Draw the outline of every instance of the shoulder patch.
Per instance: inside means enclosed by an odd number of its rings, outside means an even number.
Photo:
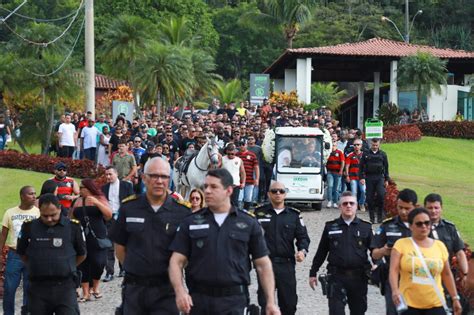
[[[289,207],[287,208],[298,213],[301,213],[301,211],[293,207]]]
[[[135,195],[132,195],[122,200],[122,203],[124,203],[134,200],[138,199],[138,195],[134,194]]]
[[[182,199],[180,200],[175,199],[173,198],[174,201],[179,204],[188,208],[191,208],[191,203]]]
[[[70,219],[71,222],[77,224],[81,225],[79,224],[81,224],[79,220],[75,219]]]

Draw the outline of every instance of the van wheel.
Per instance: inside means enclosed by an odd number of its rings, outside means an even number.
[[[312,209],[315,210],[320,211],[322,208],[322,203],[312,203]]]

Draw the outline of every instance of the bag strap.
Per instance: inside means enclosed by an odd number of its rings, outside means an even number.
[[[426,264],[426,262],[421,253],[421,251],[419,247],[414,240],[413,237],[409,237],[412,242],[416,252],[422,264],[422,265],[430,280],[431,284],[435,290],[436,293],[438,297],[442,303],[444,309],[449,315],[449,309],[447,306],[446,301],[444,297],[441,293],[431,273]]]
[[[97,238],[97,237],[95,233],[90,224],[90,220],[88,215],[87,214],[85,208],[85,199],[83,196],[82,201],[82,210],[84,219],[86,223],[86,227],[88,227],[91,234],[96,240]]]

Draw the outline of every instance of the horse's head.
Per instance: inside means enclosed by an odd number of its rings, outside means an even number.
[[[209,138],[208,136],[206,145],[207,147],[207,151],[210,162],[212,166],[216,166],[218,164],[219,160],[219,148],[215,138]]]

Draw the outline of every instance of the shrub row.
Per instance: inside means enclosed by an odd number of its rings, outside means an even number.
[[[455,138],[470,139],[474,139],[474,121],[464,121],[460,122],[452,121],[431,121],[429,122],[421,122],[417,124],[424,136],[429,136],[447,138]]]
[[[102,166],[96,167],[93,161],[87,160],[73,160],[69,158],[63,158],[32,154],[30,155],[13,150],[7,150],[5,151],[0,151],[0,167],[19,169],[39,172],[48,173],[53,173],[55,164],[62,162],[67,165],[68,170],[67,175],[72,177],[83,178],[97,178],[102,176],[105,171]]]
[[[396,125],[384,127],[383,135],[384,137],[384,142],[389,143],[408,142],[421,140],[422,133],[416,124],[408,124],[406,125]]]
[[[386,215],[386,217],[390,217],[394,216],[398,214],[397,205],[398,192],[399,193],[396,183],[392,180],[389,180],[384,199],[384,208]]]

